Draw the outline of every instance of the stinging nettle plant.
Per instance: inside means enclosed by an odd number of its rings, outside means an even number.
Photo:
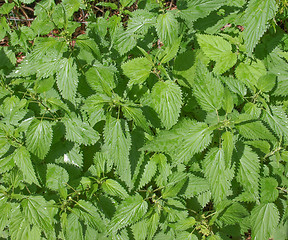
[[[288,40],[286,32],[287,1],[265,0],[180,0],[174,1],[136,0],[105,1],[69,0],[58,1],[50,0],[17,0],[0,5],[0,39],[4,45],[0,49],[0,182],[0,236],[4,239],[80,239],[133,239],[138,240],[183,239],[231,239],[288,240],[288,116]],[[34,10],[33,21],[27,20],[17,22],[11,17],[24,11],[25,6]],[[86,18],[84,23],[74,20],[78,13]]]

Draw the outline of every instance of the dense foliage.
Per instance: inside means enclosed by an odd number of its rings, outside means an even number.
[[[0,182],[0,232],[2,239],[36,240],[41,239],[114,239],[157,240],[236,239],[283,240],[288,239],[288,77],[287,3],[283,0],[182,0],[172,1],[150,0],[128,0],[97,2],[82,0],[40,0],[17,0],[0,5],[0,36],[1,43],[0,54]],[[33,10],[32,20],[28,19],[25,9]]]

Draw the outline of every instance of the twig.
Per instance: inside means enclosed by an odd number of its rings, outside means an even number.
[[[173,2],[173,0],[171,0],[169,8],[169,10],[171,10]]]
[[[13,21],[32,21],[35,19],[24,19],[10,18],[6,18],[6,20]]]
[[[277,189],[282,191],[286,193],[288,193],[288,191],[283,187],[277,187]]]
[[[97,10],[98,10],[103,13],[105,12],[103,10],[96,6],[91,6],[94,8]]]
[[[15,12],[11,11],[14,18],[15,18],[14,20],[16,27],[18,31],[18,25],[16,19],[15,21],[16,18],[14,13]]]
[[[30,25],[30,21],[27,21],[28,17],[28,16],[22,7],[20,7],[21,12],[22,12],[25,17],[25,19],[27,23],[28,27],[30,27],[31,23]]]
[[[22,5],[22,8],[26,9],[34,13],[34,9],[31,8],[24,5]]]

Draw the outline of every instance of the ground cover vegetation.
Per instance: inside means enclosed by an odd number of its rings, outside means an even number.
[[[162,240],[231,239],[288,240],[288,209],[287,204],[288,178],[288,71],[287,0],[179,0],[175,1],[145,0],[96,1],[84,0],[7,0],[0,5],[0,102],[0,239],[30,240],[47,239],[103,240],[108,239]]]

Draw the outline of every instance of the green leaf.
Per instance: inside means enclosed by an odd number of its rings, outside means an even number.
[[[187,174],[182,172],[173,172],[169,177],[168,183],[165,187],[161,193],[161,194],[163,198],[164,199],[176,197],[179,192],[180,191],[187,180]]]
[[[131,60],[126,62],[127,63],[122,64],[123,73],[130,79],[129,84],[131,86],[134,84],[141,84],[145,82],[145,81],[149,76],[151,72],[152,67],[152,63],[146,58],[135,58]]]
[[[50,122],[44,120],[40,121],[41,120],[34,119],[29,126],[26,135],[26,139],[27,149],[41,159],[45,159],[44,158],[48,152],[49,152],[52,141],[53,135],[52,128]]]
[[[178,77],[177,82],[178,80],[179,84],[183,81],[184,82],[184,86],[186,86],[190,87],[194,85],[194,80],[196,73],[196,64],[195,64],[200,57],[201,60],[205,59],[205,63],[211,61],[204,55],[203,51],[198,50],[189,50],[183,53],[178,54],[174,61],[173,68],[173,74]]]
[[[86,79],[91,88],[97,92],[106,94],[111,97],[111,92],[116,86],[116,84],[114,78],[114,73],[115,69],[112,67],[104,66],[100,63],[97,62],[85,73]]]
[[[30,184],[33,183],[34,183],[39,186],[39,182],[35,174],[35,172],[32,163],[30,159],[30,155],[28,151],[25,147],[24,148],[23,146],[15,150],[13,158],[15,163],[22,172],[24,176],[25,181]]]
[[[183,202],[177,199],[173,198],[169,198],[168,200],[167,198],[167,204],[166,204],[164,209],[162,209],[166,212],[167,216],[167,220],[170,222],[175,222],[181,219],[184,219],[188,217],[188,212]]]
[[[112,8],[110,9],[114,10],[118,9],[118,6],[114,3],[104,2],[100,2],[96,4],[96,6],[100,6]]]
[[[209,183],[206,178],[198,177],[192,174],[190,174],[188,178],[188,183],[184,193],[184,197],[189,198],[193,197],[203,192],[205,192],[209,190],[210,188]]]
[[[176,239],[181,240],[198,240],[198,237],[194,234],[192,232],[186,231],[179,231],[178,233],[177,231]],[[163,238],[166,239],[168,238]]]
[[[2,137],[0,132],[0,157],[2,157],[9,149],[10,147],[10,143],[9,145],[8,139],[6,139],[5,135],[3,136]]]
[[[249,102],[244,105],[243,109],[245,113],[251,116],[250,120],[248,116],[248,118],[247,121],[252,120],[256,118],[257,119],[259,119],[260,116],[262,111],[261,108],[259,108],[256,104]]]
[[[199,203],[202,207],[205,207],[210,200],[211,202],[211,196],[212,194],[210,190],[205,192],[200,193],[197,197],[197,199]]]
[[[52,76],[50,76],[50,77],[42,79],[39,79],[35,84],[34,88],[37,93],[42,93],[47,91],[51,89],[53,86],[55,82],[55,78]]]
[[[235,202],[236,203],[231,203],[233,204],[226,208],[225,209],[223,214],[221,211],[220,215],[219,220],[224,223],[228,225],[233,225],[239,223],[241,224],[241,221],[243,221],[243,219],[249,216],[249,213],[246,208],[239,203]]]
[[[36,0],[22,0],[20,1],[26,4],[30,4],[34,2]]]
[[[257,61],[252,61],[250,64],[242,62],[239,64],[235,71],[236,77],[240,80],[251,89],[254,89],[254,86],[256,86],[258,81],[261,76],[266,75],[266,69],[264,65],[260,60],[255,60]]]
[[[279,194],[278,191],[277,186],[278,188],[278,183],[276,179],[271,177],[269,178],[262,178],[261,181],[261,203],[265,203],[277,201],[275,200],[277,199]]]
[[[263,76],[258,79],[257,86],[260,90],[264,92],[268,92],[272,90],[274,87],[276,83],[276,75],[269,73],[268,74]]]
[[[122,105],[122,108],[124,116],[129,120],[133,120],[135,123],[135,125],[140,127],[143,128],[146,132],[151,133],[151,131],[149,127],[149,125],[145,117],[141,108],[137,106]]]
[[[177,19],[175,17],[172,12],[169,11],[164,14],[162,14],[158,15],[156,26],[156,30],[159,38],[161,42],[163,42],[165,46],[169,46],[173,44],[177,39],[178,38],[178,34],[179,28]]]
[[[30,223],[30,224],[34,224],[47,233],[53,231],[53,222],[51,216],[49,212],[51,207],[42,196],[30,196],[26,198],[21,202],[21,204],[23,209],[23,213]]]
[[[205,55],[206,55],[212,60],[216,62],[215,66],[213,70],[216,74],[221,74],[225,72],[235,65],[237,60],[237,54],[232,52],[232,45],[227,41],[223,38],[219,36],[207,35],[198,34],[197,37],[198,42]]]
[[[161,131],[159,135],[150,142],[145,145],[141,150],[156,151],[154,152],[161,151],[169,153],[173,158],[173,166],[181,162],[188,160],[192,158],[194,154],[202,151],[209,145],[212,139],[211,134],[212,132],[205,123],[197,122],[190,120],[185,119],[180,122],[174,126],[171,130],[167,131]]]
[[[76,44],[81,48],[79,49],[83,49],[89,52],[92,52],[96,55],[94,56],[100,57],[101,55],[99,49],[99,48],[94,40],[94,39],[89,38],[88,36],[83,34],[84,35],[79,35],[75,41],[76,41]]]
[[[104,130],[104,135],[105,143],[103,147],[105,151],[109,152],[110,157],[113,161],[115,167],[116,166],[117,171],[121,179],[125,181],[128,186],[131,187],[131,168],[129,158],[129,152],[131,145],[131,139],[130,134],[128,130],[128,126],[126,121],[118,119],[108,116]]]
[[[287,96],[288,92],[287,90],[288,88],[288,83],[287,79],[288,73],[287,62],[283,59],[274,51],[268,55],[266,61],[270,72],[275,75],[277,76],[277,82],[276,87],[274,92],[273,90],[273,95],[278,96]]]
[[[216,203],[220,203],[221,201],[225,200],[228,195],[230,195],[230,193],[231,181],[234,175],[233,169],[229,168],[226,167],[223,149],[213,148],[208,152],[203,162],[204,174],[205,176],[208,180],[210,184],[212,195]]]
[[[247,192],[254,201],[258,199],[259,174],[260,172],[260,165],[258,157],[256,153],[252,151],[250,147],[245,145],[243,151],[242,149],[240,154],[241,154],[239,162],[239,167],[237,175],[237,179],[239,182],[243,187],[245,192]]]
[[[89,96],[87,99],[86,99],[83,107],[82,108],[88,113],[89,117],[89,121],[91,125],[92,126],[93,126],[98,122],[105,119],[105,116],[104,105],[109,103],[113,100],[111,98],[104,94],[97,94]]]
[[[116,49],[117,49],[121,56],[133,49],[137,44],[137,38],[135,34],[133,33],[130,34],[130,33],[124,30],[123,29],[120,33],[119,31],[119,35],[115,44]]]
[[[46,99],[46,102],[49,107],[54,110],[61,110],[67,113],[69,112],[69,108],[68,107],[64,102],[57,98],[58,96],[56,97],[51,97]]]
[[[147,210],[148,206],[147,202],[143,200],[141,196],[137,194],[138,195],[128,197],[128,198],[123,201],[117,208],[115,214],[111,220],[109,224],[109,232],[115,232],[120,229],[127,226],[132,224],[139,220],[143,217]]]
[[[148,219],[147,219],[146,223],[147,221],[147,238],[148,240],[152,240],[154,235],[155,235],[156,231],[157,231],[158,225],[160,218],[159,214],[157,212],[155,213]]]
[[[227,1],[225,0],[219,0],[215,1],[211,0],[199,0],[193,1],[183,0],[181,1],[177,1],[177,6],[180,11],[181,14],[187,21],[191,22],[196,20],[200,18],[205,18],[210,12],[215,11],[223,5],[227,3]]]
[[[182,38],[182,36],[178,38],[173,42],[173,44],[172,45],[166,48],[163,54],[164,54],[164,56],[161,60],[161,64],[166,63],[170,61],[176,56],[180,46]]]
[[[79,118],[74,117],[72,118],[67,118],[63,120],[64,125],[65,123],[66,131],[65,138],[76,143],[87,145],[92,145],[96,143],[99,139],[100,138],[98,132],[96,131],[86,122],[81,121]]]
[[[117,196],[123,199],[127,198],[128,196],[128,194],[126,190],[116,181],[112,179],[107,179],[102,185],[102,187],[105,193],[106,193],[113,196]]]
[[[247,122],[242,124],[236,125],[236,127],[241,135],[246,138],[249,139],[258,140],[260,139],[265,140],[269,140],[273,141],[275,138],[271,132],[265,127],[261,121],[256,121],[254,122]]]
[[[156,174],[157,168],[157,157],[159,157],[155,154],[148,162],[145,166],[143,173],[140,180],[139,186],[138,188],[140,189],[152,180],[153,176]]]
[[[111,164],[110,158],[108,154],[109,153],[100,152],[96,152],[94,156],[93,161],[95,165],[95,175],[99,177],[103,176],[101,175],[108,172],[111,170],[113,162]]]
[[[137,36],[137,38],[146,35],[148,32],[149,28],[155,26],[156,21],[155,16],[156,15],[151,12],[146,10],[141,9],[137,9],[137,10],[131,12],[131,16],[128,22],[128,26],[126,30],[122,33],[125,35],[132,36]]]
[[[156,178],[156,175],[155,178],[156,184],[160,187],[161,185],[161,187],[167,184],[167,181],[168,177],[171,173],[171,168],[165,155],[161,153],[157,153],[153,155],[153,159],[158,165],[158,170],[159,174]]]
[[[52,190],[57,191],[61,188],[65,187],[67,182],[69,181],[69,177],[68,173],[64,168],[59,166],[55,164],[47,164],[46,179],[46,187]]]
[[[10,170],[14,167],[15,163],[14,164],[13,154],[12,154],[10,155],[9,155],[0,159],[0,173],[2,173],[6,172]]]
[[[191,217],[187,217],[189,218],[178,220],[180,221],[176,221],[178,222],[172,225],[171,223],[171,227],[176,230],[181,231],[186,230],[193,227],[194,226],[196,222],[195,218]]]
[[[234,146],[233,133],[228,131],[227,131],[223,133],[221,137],[223,141],[222,144],[222,149],[223,147],[225,161],[226,167],[229,167],[231,164],[232,156],[234,148]]]
[[[266,154],[270,153],[270,145],[267,141],[259,140],[254,140],[252,141],[245,141],[245,144],[252,146],[259,149],[264,153]]]
[[[261,1],[255,0],[250,0],[247,8],[245,11],[244,20],[245,18],[244,29],[244,38],[247,51],[250,55],[253,52],[255,47],[269,26],[269,21],[276,15],[277,7],[278,9],[277,4],[275,0],[265,0]]]
[[[23,118],[27,113],[27,111],[22,108],[27,104],[25,103],[27,103],[25,99],[19,100],[19,98],[14,96],[10,97],[6,97],[3,102],[1,108],[0,106],[0,111],[5,118],[4,117],[3,121],[9,123],[7,124],[17,125],[19,121],[23,119]]]
[[[147,239],[148,240],[152,240],[158,228],[159,224],[160,217],[158,213],[156,212],[150,216],[138,222],[132,226],[131,227],[135,240],[143,240]]]
[[[67,227],[65,233],[65,237],[69,240],[76,239],[83,240],[83,232],[81,223],[79,217],[75,213],[71,213],[68,215],[67,222]]]
[[[234,106],[233,97],[229,89],[227,88],[224,89],[223,103],[222,106],[223,104],[223,109],[224,109],[226,113],[231,113],[233,110]]]
[[[2,60],[0,64],[0,66],[1,68],[6,67],[10,69],[13,68],[16,63],[17,59],[16,60],[15,54],[13,51],[8,48],[4,47],[1,47],[0,50],[0,56]],[[5,34],[4,36],[5,38],[6,33],[4,29],[5,27],[3,23],[4,20],[6,25],[7,24],[8,28],[6,31],[9,31],[9,26],[6,22],[7,21],[5,17],[1,17],[3,18],[0,18],[0,27],[2,27],[2,29],[1,29],[4,33]],[[11,73],[12,76],[17,70],[16,71]]]
[[[171,233],[171,231],[167,233],[163,232],[165,231],[163,230],[159,232],[155,235],[155,236],[153,240],[171,240],[175,239],[174,234]]]
[[[124,7],[128,7],[132,5],[134,1],[135,3],[135,0],[134,0],[120,0],[121,5]]]
[[[0,14],[7,14],[7,16],[14,7],[16,5],[13,3],[4,3],[0,8]]]
[[[282,107],[283,106],[272,106],[270,107],[272,111],[273,112],[268,111],[264,111],[263,118],[264,121],[268,123],[271,129],[276,133],[279,138],[284,137],[284,138],[287,142],[288,138],[288,127],[287,129],[288,123],[288,119],[286,114]]]
[[[150,96],[152,99],[152,106],[159,115],[162,122],[166,129],[170,129],[171,127],[177,123],[181,108],[182,102],[182,95],[181,90],[179,86],[173,82],[168,80],[169,81],[162,82],[158,82],[154,85]]]
[[[69,141],[68,143],[64,144],[63,148],[66,149],[65,153],[57,160],[61,160],[59,162],[73,165],[74,166],[81,168],[83,165],[83,154],[81,150],[79,145],[78,144],[74,144],[71,150],[71,145]]]
[[[222,84],[219,80],[220,79],[215,78],[202,63],[200,63],[197,68],[196,73],[196,77],[194,87],[193,85],[194,94],[198,102],[203,109],[203,110],[208,111],[214,111],[220,109],[222,105],[222,101],[224,92],[224,88]]]
[[[41,232],[37,226],[33,226],[31,230],[30,224],[25,217],[25,216],[22,215],[20,211],[20,208],[17,208],[12,210],[13,215],[12,213],[11,224],[9,225],[9,229],[11,236],[11,238],[17,240],[36,240],[40,239]]]
[[[242,82],[237,79],[230,77],[228,77],[220,76],[220,80],[231,90],[231,92],[235,93],[241,96],[245,96],[247,92],[247,90],[245,86]]]
[[[251,213],[251,217],[252,233],[252,239],[267,239],[270,237],[274,230],[277,226],[279,221],[279,212],[275,204],[271,203],[265,203],[267,204],[262,204],[255,207],[253,209]]]
[[[4,229],[8,224],[10,220],[10,216],[12,211],[12,207],[9,201],[8,203],[7,200],[1,193],[0,208],[0,210],[2,214],[0,216],[0,231],[3,231]]]
[[[68,100],[72,102],[74,102],[75,96],[77,90],[78,82],[78,74],[76,66],[73,58],[64,58],[60,61],[59,65],[59,69],[57,73],[57,85],[60,91],[63,98]]]
[[[78,209],[80,209],[80,218],[85,221],[86,224],[93,228],[98,230],[98,231],[102,232],[105,230],[105,226],[103,221],[101,218],[97,208],[90,202],[82,200],[79,200],[73,210]]]
[[[81,1],[79,0],[63,0],[63,5],[65,9],[66,17],[68,18],[73,15],[73,13],[77,11],[79,9]]]

